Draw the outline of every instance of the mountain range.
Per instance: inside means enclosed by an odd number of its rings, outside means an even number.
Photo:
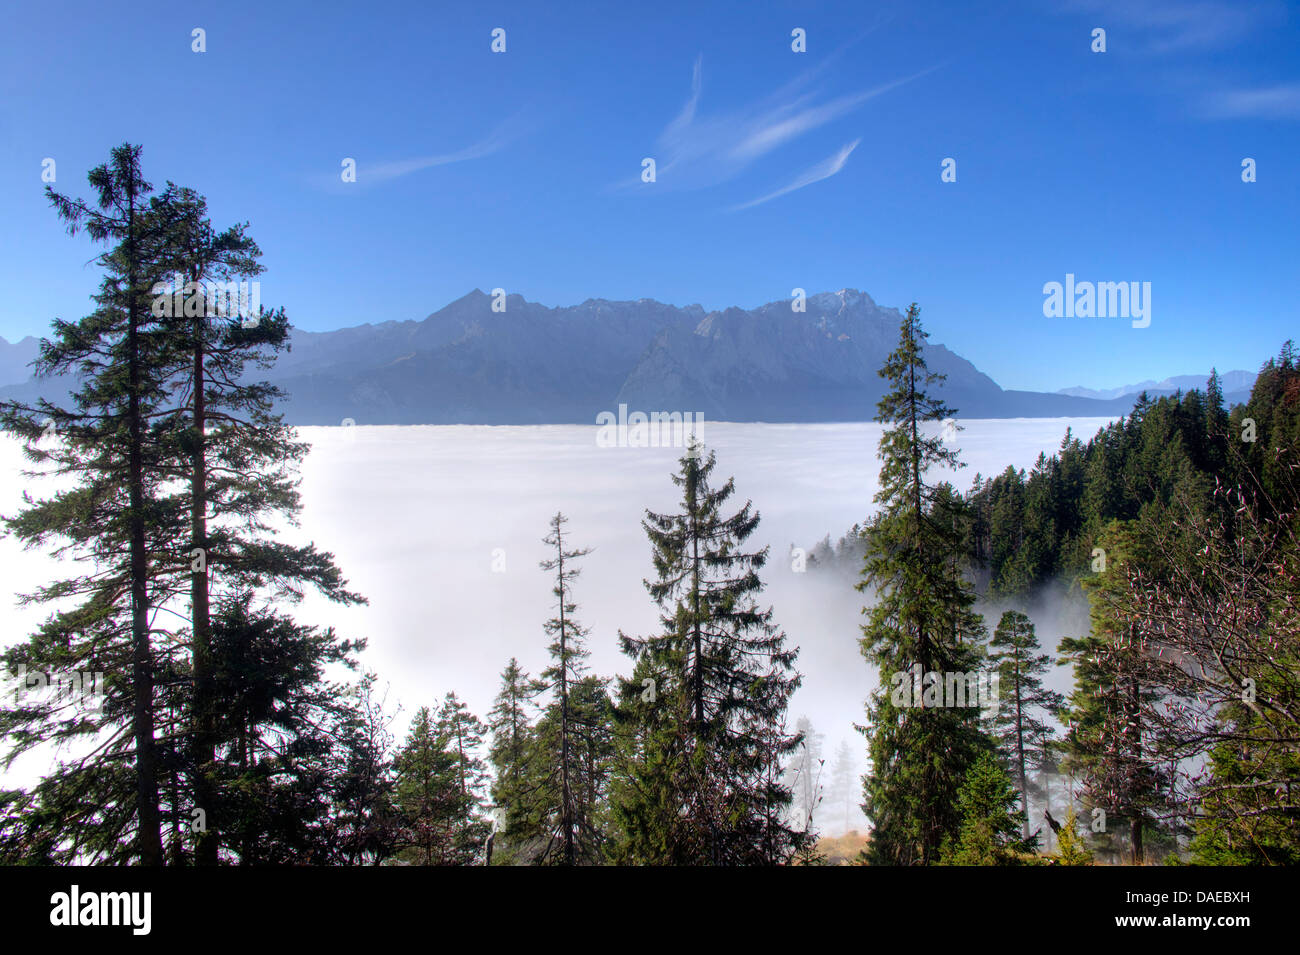
[[[808,296],[802,313],[783,300],[750,309],[707,311],[698,305],[676,307],[648,299],[629,301],[588,300],[578,305],[550,308],[511,294],[503,298],[505,310],[493,310],[494,298],[477,289],[423,319],[359,325],[328,332],[292,331],[291,349],[259,375],[288,393],[281,410],[294,425],[336,425],[348,418],[358,424],[499,424],[594,423],[600,411],[698,412],[708,420],[794,422],[871,420],[886,384],[876,372],[896,344],[901,313],[878,305],[866,293],[851,289]],[[940,394],[961,418],[1115,416],[1131,410],[1133,394],[1144,389],[1153,395],[1205,386],[1204,376],[1186,376],[1104,391],[1074,388],[1055,393],[1006,390],[946,346],[930,342],[924,352],[931,371],[947,375]],[[13,344],[0,340],[0,397],[23,400],[66,394],[70,381],[32,379],[27,364],[37,355],[38,341],[30,337]],[[1222,376],[1228,403],[1246,400],[1254,376],[1242,371]]]
[[[1150,380],[1109,389],[1092,389],[1080,386],[1058,390],[1058,394],[1101,399],[1105,400],[1130,395],[1136,395],[1144,391],[1150,394],[1171,394],[1178,390],[1184,392],[1194,389],[1204,390],[1209,375],[1178,375],[1158,382]],[[1220,387],[1226,393],[1249,393],[1255,382],[1256,374],[1244,371],[1231,371],[1220,375]]]

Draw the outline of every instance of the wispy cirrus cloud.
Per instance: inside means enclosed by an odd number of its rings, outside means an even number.
[[[410,159],[359,165],[358,179],[364,176],[367,181],[376,182],[390,180],[429,168],[481,158],[496,153],[522,134],[522,124],[517,117],[500,125],[486,138],[456,152]]]
[[[849,156],[861,141],[860,137],[828,158],[808,169],[785,187],[750,201],[732,207],[729,211],[738,211],[756,206],[829,178],[839,173],[844,167]]]
[[[669,122],[657,139],[657,182],[682,188],[701,188],[722,183],[738,175],[752,163],[780,147],[853,112],[868,101],[933,71],[934,67],[865,90],[825,100],[806,88],[824,67],[811,70],[763,98],[732,111],[706,116],[700,115],[703,93],[702,58],[697,57],[692,70],[691,92],[679,113]]]
[[[500,151],[532,130],[536,124],[517,114],[501,123],[485,138],[458,151],[407,159],[373,162],[360,159],[357,164],[357,183],[362,186],[385,182],[435,167],[469,161],[489,156]],[[332,185],[337,182],[337,175],[323,178],[322,182]]]
[[[1300,83],[1257,80],[1251,85],[1239,76],[1229,79],[1221,66],[1225,52],[1236,50],[1250,62],[1250,44],[1267,40],[1267,32],[1288,22],[1286,0],[1063,0],[1058,12],[1090,16],[1087,26],[1107,28],[1110,50],[1130,53],[1130,62],[1151,66],[1152,89],[1183,99],[1183,108],[1196,118],[1214,120],[1239,119],[1300,120]]]
[[[1300,119],[1300,82],[1248,89],[1240,89],[1209,94],[1204,100],[1204,112],[1208,117],[1216,119],[1253,118],[1272,119]]]
[[[359,179],[362,175],[369,182],[379,182],[393,179],[426,169],[485,157],[500,150],[506,143],[505,139],[494,134],[486,139],[457,152],[404,160],[359,165]]]

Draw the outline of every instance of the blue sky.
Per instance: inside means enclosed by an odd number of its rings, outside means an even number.
[[[262,299],[308,330],[424,316],[471,289],[500,287],[551,306],[597,297],[750,307],[791,294],[859,287],[885,306],[919,302],[929,332],[1009,388],[1102,387],[1208,369],[1254,368],[1300,327],[1300,8],[1271,0],[1083,0],[1065,3],[522,3],[518,2],[221,3],[53,3],[10,5],[0,34],[0,334],[11,340],[85,313],[98,280],[88,239],[67,237],[42,195],[41,160],[55,158],[59,191],[88,196],[85,174],[123,140],[143,144],[146,176],[159,186],[169,179],[207,195],[216,225],[246,220],[263,251]],[[1152,324],[1139,330],[1123,319],[1044,318],[1042,286],[1069,273],[1079,280],[1152,282]],[[357,159],[358,182],[340,182],[342,158]],[[642,158],[656,158],[658,181],[641,183]],[[943,158],[957,159],[957,182],[939,181]],[[1242,158],[1256,159],[1258,182],[1241,182]],[[493,28],[506,29],[506,53],[490,52]],[[793,28],[807,30],[807,53],[791,51]],[[206,30],[206,53],[191,52],[192,28]],[[1107,52],[1091,52],[1093,28],[1106,29]]]

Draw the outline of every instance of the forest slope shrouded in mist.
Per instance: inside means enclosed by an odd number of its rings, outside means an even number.
[[[552,599],[546,575],[538,569],[547,518],[558,508],[568,516],[574,541],[596,549],[575,589],[591,633],[592,666],[599,673],[615,672],[624,662],[616,641],[617,629],[646,633],[655,625],[655,609],[640,582],[654,572],[640,522],[644,508],[663,509],[673,501],[671,474],[679,448],[600,448],[594,427],[358,427],[300,429],[312,449],[303,464],[303,527],[284,531],[289,539],[327,541],[355,587],[371,600],[368,606],[340,609],[308,596],[300,619],[371,639],[363,661],[392,686],[392,699],[405,707],[397,726],[403,727],[420,703],[454,689],[480,714],[490,707],[498,670],[512,655],[535,671],[546,655],[541,627]],[[808,548],[827,533],[861,521],[873,510],[875,424],[753,425],[705,423],[700,432],[736,482],[738,497],[752,500],[762,519],[757,536],[772,552],[761,601],[800,648],[804,684],[793,700],[792,713],[809,715],[832,751],[841,739],[856,743],[853,726],[876,676],[857,650],[862,600],[844,577],[792,570],[790,547]],[[1040,453],[1053,453],[1067,427],[1089,435],[1108,422],[1108,418],[969,421],[958,442],[969,465],[952,478],[957,482],[1010,465],[1030,468]],[[13,633],[33,629],[46,613],[41,607],[14,608],[14,596],[51,577],[53,564],[10,538],[0,540],[0,560]],[[24,488],[17,442],[4,440],[4,514],[17,508]]]

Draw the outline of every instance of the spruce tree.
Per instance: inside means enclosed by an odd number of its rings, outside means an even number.
[[[486,764],[480,756],[487,728],[453,692],[448,692],[438,712],[434,730],[441,747],[452,756],[458,801],[451,821],[452,833],[451,848],[456,864],[471,865],[483,849],[490,830],[490,823],[482,817],[487,785]]]
[[[1028,825],[1030,781],[1029,771],[1034,762],[1034,746],[1051,735],[1051,726],[1043,719],[1059,713],[1064,704],[1064,696],[1043,687],[1043,676],[1051,671],[1052,657],[1040,652],[1033,624],[1026,615],[1012,609],[1003,613],[990,644],[989,665],[1000,677],[1002,704],[991,721],[993,737],[1011,767],[1021,795],[1025,838],[1030,836]]]
[[[206,201],[195,192],[170,185],[162,207],[167,217],[169,266],[182,284],[180,295],[159,294],[151,311],[169,317],[172,340],[182,353],[182,364],[168,382],[172,411],[185,426],[174,433],[172,477],[184,482],[188,538],[176,556],[182,574],[187,570],[191,625],[187,638],[193,673],[190,760],[198,806],[212,802],[208,776],[216,758],[211,680],[210,601],[259,590],[281,601],[297,601],[305,584],[313,586],[332,601],[347,604],[365,601],[348,590],[330,555],[310,546],[294,546],[274,539],[271,517],[294,523],[299,504],[294,468],[308,450],[272,408],[283,392],[250,376],[252,370],[269,367],[277,352],[287,348],[289,326],[283,310],[251,312],[251,296],[234,295],[234,279],[246,280],[261,273],[260,250],[241,224],[217,233],[208,219]],[[217,862],[217,837],[200,835],[195,855],[200,865]],[[222,828],[219,819],[209,833]]]
[[[148,292],[164,274],[167,231],[141,170],[139,147],[124,144],[87,176],[96,198],[92,204],[46,189],[47,196],[72,235],[84,230],[92,240],[111,244],[96,260],[104,271],[93,313],[77,322],[56,320],[34,366],[38,378],[76,372],[80,379],[69,409],[42,399],[35,407],[9,402],[0,407],[0,424],[29,441],[25,456],[43,468],[28,477],[71,477],[73,485],[37,502],[25,494],[26,511],[4,520],[9,531],[29,546],[59,541],[54,553],[78,559],[87,572],[40,588],[28,601],[74,600],[77,605],[55,612],[14,661],[75,672],[112,674],[106,704],[96,714],[65,706],[31,706],[6,716],[5,735],[15,745],[9,757],[43,742],[67,742],[109,732],[106,746],[56,772],[39,791],[54,820],[76,820],[81,832],[67,834],[77,852],[94,861],[163,864],[162,821],[159,807],[160,759],[155,731],[158,716],[151,618],[156,604],[149,569],[159,547],[158,527],[169,519],[158,503],[163,450],[157,436],[165,379],[174,364],[175,344],[169,330],[151,315]],[[42,440],[48,423],[58,437]]]
[[[15,535],[34,545],[58,536],[71,544],[57,551],[95,565],[97,572],[53,584],[30,599],[83,598],[81,607],[55,615],[19,656],[81,671],[124,672],[118,657],[130,658],[130,680],[109,681],[110,705],[88,720],[36,707],[4,718],[21,750],[43,740],[89,734],[123,717],[119,692],[131,692],[134,747],[139,753],[134,799],[120,788],[121,776],[104,772],[104,761],[124,759],[114,749],[62,768],[40,787],[41,800],[82,799],[91,788],[115,785],[92,801],[111,810],[99,814],[67,806],[55,815],[70,827],[67,838],[91,858],[121,861],[121,840],[83,831],[88,827],[124,827],[124,815],[114,808],[129,800],[144,807],[143,846],[153,844],[151,818],[171,822],[173,863],[188,859],[185,842],[192,834],[198,863],[218,862],[221,834],[236,829],[220,816],[222,801],[213,788],[226,741],[217,736],[212,635],[213,602],[239,604],[256,593],[265,599],[295,602],[309,584],[337,602],[355,603],[330,555],[273,539],[272,517],[294,524],[298,503],[293,468],[307,450],[271,411],[279,391],[250,379],[250,366],[266,367],[288,338],[283,311],[241,317],[213,307],[208,286],[259,273],[258,250],[241,225],[217,234],[200,195],[173,185],[143,204],[149,186],[140,180],[138,147],[115,149],[113,164],[91,172],[105,213],[49,192],[59,214],[94,237],[122,240],[100,259],[108,270],[96,313],[78,324],[56,322],[54,339],[44,343],[37,374],[78,373],[82,379],[72,412],[45,401],[35,408],[10,404],[0,410],[4,426],[33,438],[42,420],[54,422],[60,440],[31,448],[28,456],[56,475],[76,475],[78,487],[35,504],[6,522]],[[128,599],[132,605],[130,643],[113,635]],[[166,774],[166,820],[157,808],[159,773]],[[197,809],[208,817],[208,826],[190,830],[189,817]],[[280,679],[293,683],[293,662],[286,657]],[[141,642],[141,607],[150,619]],[[188,598],[189,614],[178,614],[177,604]],[[189,283],[173,290],[173,276]],[[189,627],[167,626],[178,618]],[[94,781],[76,782],[87,771]]]
[[[192,764],[196,805],[210,813],[217,801],[211,785],[216,753],[212,647],[208,525],[209,425],[215,420],[220,423],[220,406],[209,411],[209,391],[248,390],[237,383],[244,362],[209,369],[208,345],[217,329],[207,313],[213,309],[202,284],[256,275],[263,269],[256,261],[261,252],[240,226],[217,235],[206,216],[206,202],[190,190],[179,190],[169,189],[169,267],[178,280],[173,294],[167,294],[164,282],[155,288],[153,315],[163,312],[179,349],[190,359],[189,374],[176,374],[172,390],[185,405],[188,428],[176,437],[180,473],[188,469],[190,533],[189,546],[178,558],[191,563],[190,586],[191,626],[190,635],[193,687],[189,756]],[[196,862],[211,865],[218,861],[217,831],[223,821],[214,817],[212,826],[197,834]],[[238,484],[252,485],[237,472],[226,471]],[[226,427],[226,435],[236,430]]]
[[[970,866],[1012,865],[1023,863],[1023,857],[1035,848],[1036,839],[1020,838],[1018,832],[1024,825],[1023,813],[1015,807],[1018,795],[992,753],[984,752],[970,768],[957,796],[957,806],[961,821],[957,835],[946,837],[942,857],[942,864]]]
[[[573,724],[572,745],[577,773],[574,791],[577,818],[580,824],[579,831],[588,833],[586,843],[579,843],[586,853],[586,858],[594,862],[606,861],[610,838],[609,783],[613,770],[616,746],[613,707],[607,680],[587,673],[574,683],[570,699]]]
[[[822,754],[823,734],[816,732],[810,719],[806,716],[800,716],[796,723],[796,732],[800,741],[787,765],[783,782],[793,793],[791,820],[793,826],[807,833],[815,832],[818,809],[823,797],[823,785],[822,772],[825,761]]]
[[[1084,638],[1063,638],[1058,649],[1074,665],[1075,687],[1065,710],[1067,769],[1082,780],[1086,806],[1106,813],[1106,833],[1113,834],[1116,821],[1128,821],[1131,862],[1141,865],[1145,857],[1144,839],[1153,826],[1150,810],[1162,802],[1171,780],[1152,752],[1153,740],[1141,717],[1144,705],[1160,692],[1150,678],[1151,665],[1144,659],[1140,638],[1132,622],[1122,619],[1115,609],[1124,598],[1128,562],[1143,560],[1142,543],[1131,527],[1114,521],[1097,540],[1106,554],[1106,569],[1084,583],[1091,603],[1091,631]]]
[[[214,805],[198,808],[189,797],[183,821],[189,825],[192,810],[201,809],[209,824],[213,818],[222,820],[217,835],[223,858],[241,865],[336,864],[349,849],[340,838],[341,815],[346,811],[337,798],[341,788],[353,784],[348,772],[357,769],[352,739],[358,715],[354,691],[329,679],[328,673],[353,670],[366,641],[342,639],[334,630],[301,625],[247,595],[222,599],[213,606],[212,633],[214,736],[219,742],[210,774]],[[375,819],[353,817],[347,825],[365,827]],[[376,811],[382,807],[382,794],[376,794]]]
[[[457,850],[457,830],[465,803],[460,786],[456,754],[445,746],[447,740],[439,735],[428,707],[422,707],[415,715],[406,740],[395,759],[396,782],[395,797],[404,832],[399,859],[426,866],[456,864],[460,856]]]
[[[337,721],[338,737],[336,767],[330,778],[331,799],[334,805],[331,832],[337,854],[346,864],[380,864],[392,856],[397,848],[398,822],[394,798],[392,717],[386,710],[384,697],[377,697],[374,688],[377,676],[368,672],[344,694]]]
[[[974,672],[985,632],[982,619],[971,609],[975,599],[957,558],[965,552],[959,519],[950,512],[960,499],[925,483],[924,477],[933,466],[959,466],[957,451],[947,446],[941,434],[926,435],[926,426],[952,417],[956,412],[927,391],[944,377],[928,372],[922,352],[926,338],[913,303],[901,324],[899,343],[879,372],[891,385],[878,404],[877,420],[887,425],[879,442],[880,488],[873,500],[881,506],[868,525],[868,549],[858,590],[875,596],[875,604],[865,609],[861,652],[879,670],[880,684],[868,705],[869,774],[866,779],[864,809],[874,825],[869,855],[876,864],[928,864],[936,861],[944,839],[955,835],[960,821],[956,807],[957,793],[971,764],[990,743],[979,729],[976,707],[928,706],[923,693],[917,707],[898,704],[890,688],[910,679],[914,664],[926,675]]]
[[[488,720],[491,737],[488,760],[493,769],[492,800],[505,842],[498,845],[494,858],[500,863],[508,862],[516,855],[520,833],[528,770],[528,756],[533,732],[529,710],[533,694],[528,675],[513,656],[501,674],[501,684]]]
[[[529,781],[525,798],[526,818],[515,831],[534,839],[539,848],[533,861],[539,864],[588,864],[599,861],[603,836],[596,817],[602,795],[600,780],[590,778],[592,772],[603,778],[606,760],[593,750],[601,748],[596,736],[609,716],[601,701],[605,696],[603,683],[586,674],[586,629],[577,621],[572,585],[580,573],[579,562],[591,549],[568,547],[565,535],[566,518],[559,512],[550,520],[550,532],[542,541],[555,555],[541,562],[541,569],[554,575],[555,615],[543,625],[552,641],[549,647],[551,662],[531,688],[534,695],[549,694],[551,698],[539,718],[531,743],[528,759]]]
[[[842,834],[851,831],[854,805],[861,790],[861,784],[856,769],[851,748],[846,739],[838,747],[831,773],[831,782],[828,795],[830,808],[834,810],[838,822],[842,814]]]
[[[730,517],[722,512],[735,491],[733,479],[714,489],[710,479],[717,460],[694,443],[680,460],[673,482],[682,490],[681,511],[665,515],[648,511],[642,524],[651,543],[656,578],[644,583],[661,610],[662,635],[636,639],[619,633],[624,652],[636,662],[631,677],[620,682],[621,772],[615,791],[614,815],[623,830],[619,861],[652,864],[770,864],[787,862],[807,839],[784,820],[792,795],[780,780],[780,764],[797,745],[798,737],[781,729],[788,701],[801,679],[793,668],[798,649],[786,649],[786,637],[772,621],[772,609],[759,610],[754,599],[763,587],[759,576],[768,552],[743,547],[760,522],[749,501]]]
[[[1085,840],[1078,831],[1077,815],[1072,804],[1067,807],[1065,819],[1058,837],[1058,851],[1054,857],[1058,864],[1068,866],[1093,865],[1093,857]]]
[[[395,802],[402,822],[404,847],[398,858],[409,863],[444,866],[474,864],[485,849],[491,826],[481,816],[485,771],[478,753],[486,729],[452,691],[446,695],[436,717],[424,706],[415,715],[406,741],[395,758]]]

